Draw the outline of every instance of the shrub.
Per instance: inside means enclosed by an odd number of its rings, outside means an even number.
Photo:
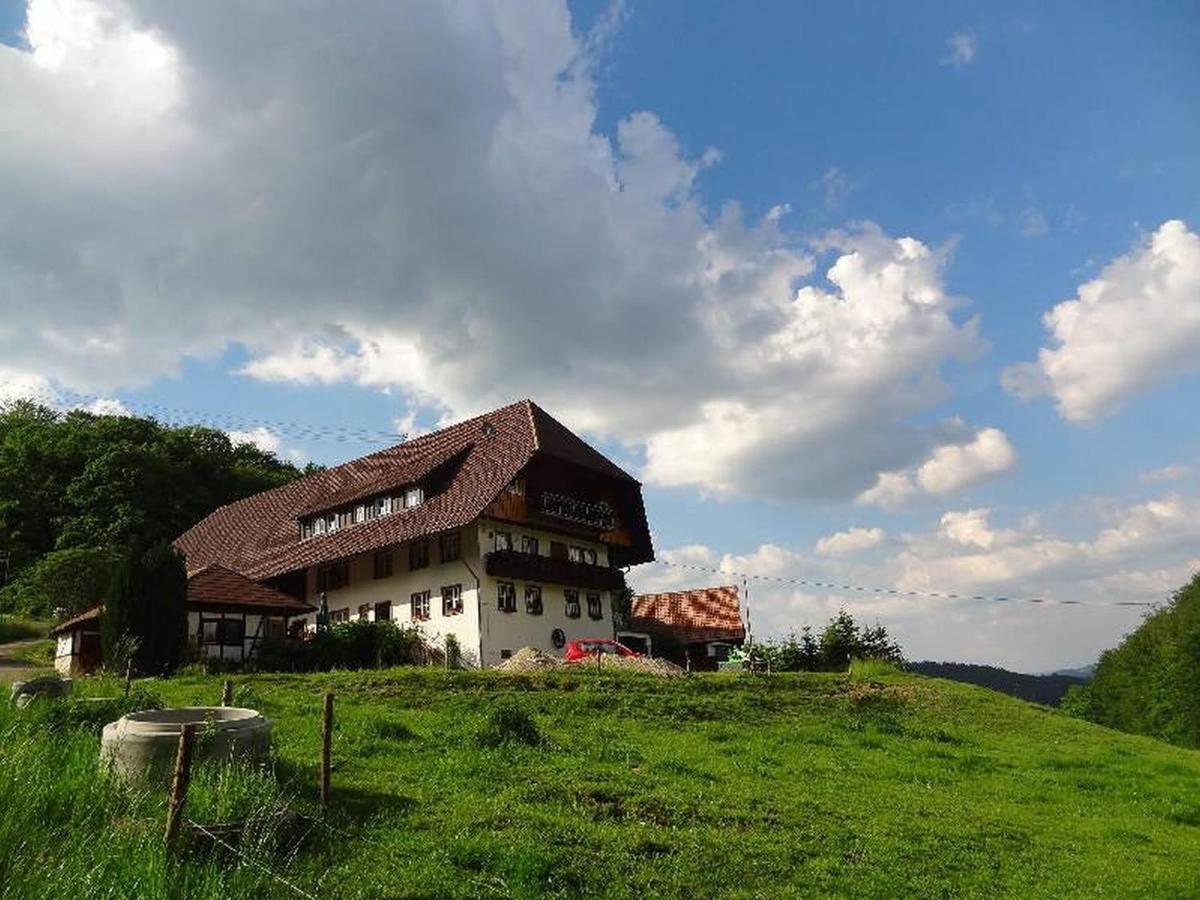
[[[509,702],[501,702],[492,708],[490,712],[485,716],[477,733],[477,742],[481,747],[492,748],[517,744],[529,746],[537,746],[541,744],[542,738],[536,724],[527,711]]]
[[[75,548],[48,553],[23,571],[17,579],[0,591],[0,609],[41,617],[59,616],[69,618],[95,606],[101,602],[110,579],[115,556],[111,550],[96,548]]]
[[[336,668],[357,669],[416,664],[422,661],[423,638],[417,629],[398,625],[394,621],[357,621],[337,624],[303,642],[291,640],[264,642],[256,660],[250,661],[246,668],[281,671],[324,671]]]

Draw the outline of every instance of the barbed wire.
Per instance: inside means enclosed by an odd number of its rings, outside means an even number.
[[[255,868],[265,873],[286,886],[299,895],[310,900],[317,900],[316,895],[306,891],[276,872],[268,866],[241,851],[202,825],[189,818],[187,820],[190,826],[205,835],[210,839],[224,847]]]
[[[697,564],[683,563],[662,559],[657,562],[670,567],[704,571],[741,578],[792,584],[808,587],[892,596],[922,597],[949,600],[961,600],[1070,606],[1154,607],[1156,603],[1148,601],[1131,601],[1087,602],[1080,600],[1057,599],[1041,597],[1023,597],[993,596],[943,591],[925,591],[883,587],[862,586],[846,582],[836,582],[797,577],[766,575]]]

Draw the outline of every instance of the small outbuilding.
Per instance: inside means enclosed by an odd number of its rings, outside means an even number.
[[[204,657],[237,661],[253,657],[263,642],[269,639],[281,640],[288,636],[291,622],[314,611],[314,606],[252,580],[223,566],[211,565],[188,575],[186,603],[189,641]],[[64,622],[50,632],[56,639],[55,668],[62,676],[74,676],[93,672],[101,666],[101,618],[104,608],[101,604]]]
[[[633,598],[628,626],[630,631],[644,633],[650,636],[655,656],[664,657],[680,665],[689,665],[694,670],[716,670],[718,663],[728,658],[730,651],[744,643],[746,634],[741,615],[739,593],[737,586],[720,586],[692,590],[639,595]]]
[[[54,664],[57,672],[64,677],[72,677],[94,671],[101,665],[101,646],[100,621],[104,606],[97,606],[58,625],[49,633],[56,639],[55,660]]]

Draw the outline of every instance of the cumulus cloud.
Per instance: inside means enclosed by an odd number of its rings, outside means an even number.
[[[215,357],[236,343],[247,352],[244,376],[268,381],[355,385],[394,391],[427,419],[456,418],[533,395],[575,428],[620,438],[646,455],[646,477],[655,483],[788,497],[853,497],[879,473],[911,466],[937,443],[915,418],[948,398],[941,367],[980,349],[975,320],[962,321],[944,283],[949,251],[864,224],[812,244],[783,229],[781,208],[748,220],[736,203],[711,209],[697,190],[698,174],[721,159],[716,149],[688,150],[653,111],[632,110],[609,133],[598,128],[593,71],[622,16],[606,16],[591,36],[575,33],[566,3],[395,4],[313,5],[303,15],[268,2],[239,5],[237,28],[213,5],[116,0],[30,0],[27,48],[0,49],[0,178],[8,186],[0,213],[0,349],[15,370],[40,372],[67,387],[101,393],[173,373],[187,357]]]
[[[1147,483],[1182,480],[1191,477],[1196,471],[1194,466],[1183,464],[1171,464],[1142,474],[1138,479]]]
[[[852,527],[846,530],[828,535],[816,541],[815,549],[818,554],[825,556],[835,556],[851,554],[878,546],[886,540],[886,532],[880,528],[872,528]]]
[[[973,62],[978,52],[978,39],[973,33],[965,32],[959,32],[946,39],[947,52],[941,59],[942,65],[949,65],[957,68],[961,68]]]
[[[279,436],[264,426],[258,426],[248,430],[232,430],[227,432],[228,437],[235,445],[242,444],[250,444],[265,452],[278,453],[282,448],[282,442]]]
[[[959,443],[949,443],[936,447],[925,461],[908,470],[880,473],[873,486],[859,495],[858,502],[894,509],[917,497],[950,493],[970,486],[1008,471],[1016,465],[1017,455],[1006,435],[997,428],[984,428]]]
[[[754,633],[757,637],[779,636],[806,623],[819,626],[843,605],[862,621],[882,621],[900,639],[911,659],[947,659],[1007,665],[1023,671],[1040,671],[1089,662],[1138,624],[1144,608],[1115,606],[1113,602],[1162,603],[1200,567],[1200,498],[1171,495],[1119,506],[1097,502],[1083,536],[1043,528],[1040,515],[1030,515],[1010,527],[994,526],[990,509],[948,510],[924,529],[891,537],[885,553],[859,556],[798,551],[768,543],[743,554],[723,553],[702,544],[660,551],[661,559],[720,571],[651,564],[633,569],[629,578],[636,590],[678,589],[724,582],[743,583],[741,573],[767,577],[746,579]],[[819,585],[829,582],[847,587],[835,590]],[[1014,598],[1006,601],[980,600],[975,597]],[[1027,598],[1042,598],[1043,603],[1022,602]]]
[[[1079,286],[1076,298],[1055,305],[1042,319],[1054,345],[1040,350],[1037,361],[1010,367],[1003,375],[1006,389],[1025,399],[1045,394],[1052,396],[1062,417],[1073,422],[1085,422],[1110,414],[1135,393],[1180,376],[1200,371],[1200,237],[1179,220],[1164,222],[1145,243],[1106,265],[1098,277]]]

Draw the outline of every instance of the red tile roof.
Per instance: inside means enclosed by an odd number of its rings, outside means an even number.
[[[215,607],[236,607],[251,611],[267,611],[291,615],[311,612],[315,609],[308,604],[259,583],[220,565],[210,565],[190,576],[187,585],[187,603],[190,608]]]
[[[737,586],[721,586],[694,590],[638,595],[632,601],[629,630],[653,633],[667,631],[681,643],[698,643],[712,641],[741,641],[746,637],[740,615],[739,594]]]
[[[52,629],[49,633],[53,636],[58,636],[73,630],[77,627],[94,620],[98,621],[104,609],[103,604],[92,608],[72,618],[65,621]]]
[[[626,523],[635,540],[621,565],[647,561],[654,557],[637,481],[527,399],[384,450],[302,478],[281,487],[243,499],[215,511],[175,541],[186,556],[189,573],[216,563],[259,580],[463,526],[474,520],[535,455],[556,457],[629,484],[637,498],[631,522]],[[449,485],[418,506],[301,541],[297,517],[386,491],[421,478],[442,466],[449,472]]]

